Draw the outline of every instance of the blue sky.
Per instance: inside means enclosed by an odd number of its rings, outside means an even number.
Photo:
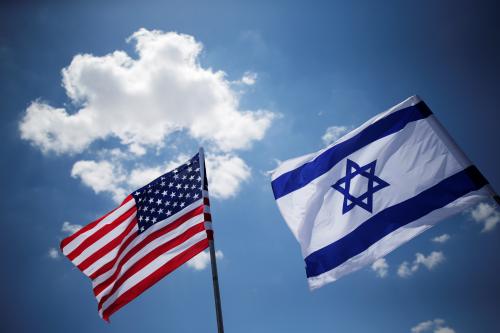
[[[500,87],[500,32],[497,21],[498,4],[494,2],[439,1],[346,2],[130,1],[36,2],[19,3],[6,1],[0,5],[0,75],[1,159],[0,248],[2,255],[0,331],[5,332],[175,332],[216,331],[210,271],[184,265],[116,314],[109,325],[99,318],[88,279],[53,250],[72,226],[85,224],[115,207],[116,201],[136,184],[171,165],[185,154],[193,154],[201,142],[212,156],[211,187],[217,248],[223,252],[219,269],[226,332],[412,332],[500,332],[498,312],[500,305],[500,240],[499,213],[484,205],[445,221],[387,256],[377,272],[368,267],[314,292],[309,292],[299,247],[280,215],[272,196],[268,172],[279,161],[322,149],[325,132],[352,128],[415,93],[422,97],[494,187],[500,189],[500,159],[496,143],[500,117],[496,100]],[[403,278],[398,270],[404,262],[419,269]],[[139,64],[148,75],[130,72],[130,63]],[[130,95],[131,86],[144,92],[143,99]],[[173,65],[171,71],[154,68],[165,61]],[[152,41],[166,41],[170,49],[156,48]],[[135,51],[142,39],[143,57]],[[90,121],[82,115],[82,110],[90,110]],[[62,81],[62,69],[67,68],[67,81]],[[157,135],[143,136],[150,128]],[[138,126],[121,131],[128,123]]]

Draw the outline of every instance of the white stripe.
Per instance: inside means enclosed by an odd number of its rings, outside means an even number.
[[[206,238],[206,231],[201,231],[175,248],[159,256],[144,268],[136,273],[124,282],[116,291],[113,295],[104,302],[103,306],[99,312],[101,316],[106,309],[115,302],[117,298],[146,278],[151,274],[161,267],[166,264],[175,257],[185,251],[192,246]]]
[[[114,259],[118,253],[122,245],[131,237],[138,232],[138,228],[137,226],[131,230],[127,236],[123,238],[122,242],[112,250],[91,265],[86,269],[82,272],[85,274],[90,277],[91,275],[103,266]]]
[[[330,145],[321,150],[320,151],[305,155],[282,162],[272,173],[272,180],[274,180],[283,174],[295,169],[309,162],[314,160],[323,153],[331,147],[349,139],[353,137],[365,129],[365,128],[395,112],[408,107],[418,104],[422,100],[417,96],[412,96],[407,99],[399,104],[391,108],[390,109],[375,116],[354,130],[348,133]]]
[[[82,243],[86,239],[92,235],[106,225],[111,223],[126,212],[135,205],[135,201],[133,197],[131,199],[117,209],[112,213],[102,220],[96,225],[93,228],[82,233],[65,246],[64,246],[62,250],[64,255],[68,255],[70,253]]]
[[[156,248],[164,244],[178,236],[184,232],[191,227],[203,221],[203,218],[200,216],[196,216],[180,226],[180,227],[161,237],[156,239],[149,243],[143,248],[139,251],[127,261],[124,263],[117,260],[117,264],[123,264],[119,274],[118,274],[114,280],[115,282],[128,271],[129,268],[133,266],[136,262],[140,261],[143,257],[147,255]],[[112,282],[108,287],[102,290],[96,297],[98,301],[105,295],[107,294],[110,289],[115,285]],[[99,285],[103,280],[99,279],[99,282],[97,279],[93,281],[93,288]],[[109,271],[108,277],[112,275],[116,270],[116,264],[114,269]],[[104,276],[101,274],[100,278]]]
[[[442,220],[461,211],[467,207],[469,207],[487,195],[487,189],[483,187],[482,189],[475,191],[469,193],[440,209],[434,211],[419,219],[399,228],[381,239],[363,252],[351,258],[339,266],[318,276],[308,278],[309,286],[311,290],[318,288],[328,283],[333,282],[345,275],[355,271],[369,264],[391,252],[399,246],[423,232]]]
[[[208,230],[213,230],[212,226],[212,222],[210,221],[205,221],[205,229]]]
[[[126,254],[151,234],[165,227],[175,220],[167,219],[162,221],[158,222],[149,228],[130,243],[125,250],[121,253],[114,266],[109,270],[97,277],[93,281],[93,286],[94,288],[112,276],[118,266]],[[185,225],[193,225],[202,221],[203,219],[203,215],[199,214],[184,222],[182,225],[150,243],[151,244],[162,244],[161,242],[167,241],[179,234],[183,229]],[[135,258],[137,262],[139,254],[146,250],[143,249],[130,258],[129,262]],[[122,272],[125,268],[125,265],[122,269]],[[149,245],[145,247],[145,248],[149,248]]]
[[[133,221],[136,216],[137,212],[135,210],[131,215],[110,231],[99,239],[86,248],[83,252],[73,259],[72,262],[77,266],[86,259],[105,246],[116,238],[122,233],[126,230],[126,228],[130,226],[130,223],[135,223]]]

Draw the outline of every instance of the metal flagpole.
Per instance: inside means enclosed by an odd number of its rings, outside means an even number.
[[[459,163],[464,167],[466,167],[473,164],[454,140],[446,129],[437,118],[433,113],[432,115],[428,117],[428,122],[433,129],[443,141],[450,150]],[[495,202],[500,208],[500,197],[493,188],[490,183],[485,186]],[[417,100],[421,101],[419,97],[417,95]]]
[[[215,249],[213,234],[213,231],[209,230],[208,232],[209,238],[209,248],[211,263],[212,276],[214,295],[216,312],[216,316],[218,331],[218,333],[224,333],[224,332],[221,303],[220,292],[219,288],[217,267]],[[203,187],[203,191],[208,191],[207,179],[206,174],[205,166],[204,149],[200,146],[199,153],[200,168],[201,174]]]

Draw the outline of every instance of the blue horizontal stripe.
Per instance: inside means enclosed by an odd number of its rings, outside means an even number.
[[[468,193],[479,189],[488,183],[476,167],[472,166],[442,181],[436,185],[405,201],[390,207],[371,217],[349,234],[329,245],[309,255],[305,260],[307,277],[314,277],[338,267],[349,259],[361,253],[385,236],[401,227],[445,206]]]
[[[324,152],[314,160],[303,165],[295,169],[281,175],[272,182],[272,186],[275,198],[278,199],[306,185],[310,182],[328,171],[339,162],[356,151],[377,140],[401,130],[409,123],[428,117],[432,114],[431,110],[423,102],[417,104],[400,110],[389,115],[370,125],[353,137],[332,147]]]

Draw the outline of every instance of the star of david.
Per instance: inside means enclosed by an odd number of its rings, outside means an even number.
[[[356,163],[348,159],[347,158],[346,171],[346,175],[335,183],[331,187],[343,194],[344,198],[342,212],[344,215],[356,206],[358,206],[372,213],[373,203],[373,194],[378,191],[390,185],[390,184],[381,179],[375,175],[376,160],[361,167]],[[364,177],[368,180],[366,192],[356,197],[350,193],[351,182],[356,176],[360,176]]]

